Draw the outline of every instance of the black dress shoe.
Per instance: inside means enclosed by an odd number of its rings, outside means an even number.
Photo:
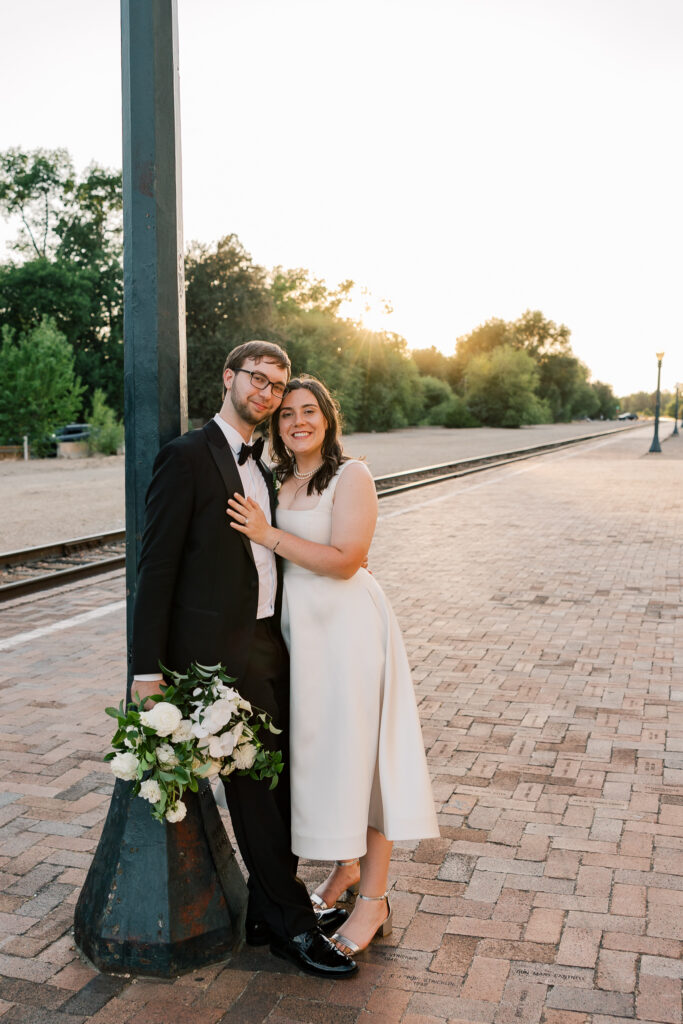
[[[330,936],[343,924],[348,917],[348,911],[342,908],[333,907],[321,912],[315,912],[316,919],[318,926],[325,936]],[[272,933],[268,923],[261,921],[253,921],[247,920],[245,926],[246,944],[253,947],[263,946],[270,942]]]
[[[266,945],[271,941],[271,931],[269,926],[266,922],[260,921],[253,921],[247,920],[245,924],[245,937],[247,945],[255,947]]]
[[[335,906],[323,911],[315,911],[315,916],[319,929],[328,937],[332,935],[343,922],[345,922],[349,915],[347,910]]]
[[[273,935],[271,939],[270,950],[273,955],[291,962],[307,973],[330,978],[347,978],[357,971],[357,964],[350,958],[343,954],[317,927],[288,939]]]

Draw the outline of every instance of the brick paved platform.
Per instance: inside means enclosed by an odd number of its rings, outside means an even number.
[[[225,963],[166,983],[99,976],[77,956],[70,930],[74,905],[108,807],[111,779],[100,758],[111,728],[101,709],[123,693],[123,583],[120,577],[3,609],[0,750],[0,1023],[191,1024],[285,1022],[348,1024],[436,1024],[465,1021],[505,1024],[615,1024],[625,1019],[680,1024],[683,938],[683,649],[681,643],[681,537],[683,438],[664,441],[662,455],[647,455],[649,433],[637,432],[384,501],[371,566],[391,597],[403,626],[414,672],[442,830],[441,839],[396,846],[392,866],[395,932],[372,945],[355,980],[333,983],[305,977],[262,950],[248,951]],[[312,884],[324,875],[324,865],[304,861],[301,874]],[[53,631],[12,646],[11,638],[45,628]],[[66,616],[77,619],[69,628],[58,628]],[[95,605],[105,613],[84,620]]]

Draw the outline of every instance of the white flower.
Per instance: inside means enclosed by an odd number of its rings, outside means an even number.
[[[193,734],[198,737],[215,734],[219,732],[229,722],[236,710],[234,703],[230,700],[221,698],[206,708],[202,722],[192,727]]]
[[[185,804],[181,801],[178,801],[175,807],[168,809],[165,814],[165,819],[172,823],[181,821],[185,818],[187,811]]]
[[[177,728],[173,732],[170,737],[172,743],[177,743],[188,742],[193,738],[192,729],[192,722],[188,719],[182,719]]]
[[[135,726],[129,726],[126,730],[126,735],[124,739],[124,745],[129,748],[135,748],[139,745],[141,738],[138,728]]]
[[[249,714],[253,713],[252,712],[252,706],[250,702],[246,699],[240,698],[238,705],[239,709],[245,711]]]
[[[152,779],[146,779],[141,785],[139,795],[144,799],[153,804],[157,803],[161,798],[161,790],[157,781]]]
[[[176,766],[179,762],[172,745],[168,743],[166,743],[159,745],[156,750],[156,757],[157,761],[161,767],[167,768]]]
[[[251,743],[246,743],[239,746],[235,751],[233,757],[236,769],[248,769],[252,767],[256,757],[257,749],[255,745]]]
[[[208,751],[211,757],[221,759],[231,755],[235,745],[235,739],[232,731],[228,731],[218,736],[212,736],[209,738]]]
[[[139,760],[135,755],[129,752],[119,753],[111,760],[110,765],[113,774],[118,778],[127,781],[131,781],[136,778],[139,765]]]
[[[225,777],[230,775],[234,771],[236,766],[235,766],[234,762],[230,761],[225,763],[224,767],[221,769],[220,774]]]
[[[233,688],[226,685],[219,680],[215,687],[216,691],[224,698],[234,702],[240,697],[238,691]]]
[[[178,708],[167,702],[162,701],[154,704],[152,710],[140,712],[140,718],[141,724],[153,729],[160,736],[168,736],[177,728],[182,720],[182,715]]]

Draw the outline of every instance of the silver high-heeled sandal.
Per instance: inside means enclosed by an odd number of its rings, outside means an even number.
[[[310,895],[310,898],[315,910],[318,912],[331,909],[323,899],[315,892]],[[346,899],[358,894],[359,888],[359,882],[355,882],[339,895],[339,900]],[[359,858],[355,858],[347,860],[335,860],[335,866],[343,867],[359,863]]]
[[[383,937],[389,935],[392,930],[393,912],[389,903],[388,890],[382,896],[374,897],[366,896],[359,893],[358,898],[367,901],[376,901],[385,900],[387,908],[387,917],[379,926],[366,945],[361,947],[338,931],[331,936],[331,940],[340,946],[349,951],[349,955],[354,956],[358,953],[366,949],[369,944],[377,937]]]

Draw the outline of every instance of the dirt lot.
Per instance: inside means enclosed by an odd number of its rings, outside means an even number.
[[[0,461],[0,507],[4,510],[0,527],[0,552],[122,528],[124,524],[124,456],[77,459],[48,459],[23,462]],[[352,456],[365,456],[374,476],[406,469],[538,444],[567,437],[589,434],[612,428],[624,429],[615,423],[578,422],[569,424],[538,425],[517,430],[487,429],[449,430],[437,427],[419,427],[379,434],[367,433],[351,434],[345,440],[346,449]],[[663,437],[670,432],[670,425],[664,424]]]

